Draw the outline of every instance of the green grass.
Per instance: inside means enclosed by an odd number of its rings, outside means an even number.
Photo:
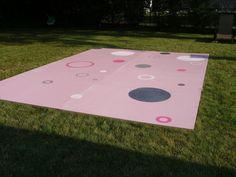
[[[70,177],[74,176],[87,177],[197,177],[236,177],[236,48],[235,44],[211,43],[211,35],[189,34],[178,34],[158,32],[132,31],[116,31],[50,30],[42,29],[40,30],[12,30],[0,31],[0,80],[40,66],[89,49],[105,47],[112,48],[126,48],[138,50],[147,50],[181,52],[209,53],[210,57],[202,96],[195,128],[193,131],[121,121],[87,115],[12,103],[0,100],[0,177]]]

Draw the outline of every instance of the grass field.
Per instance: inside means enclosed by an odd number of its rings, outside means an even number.
[[[193,131],[114,120],[93,116],[49,109],[0,101],[0,177],[70,177],[74,176],[85,177],[195,177],[236,177],[236,171],[236,48],[236,44],[211,43],[212,35],[189,34],[140,31],[110,31],[57,30],[53,29],[29,30],[0,30],[0,80],[83,51],[93,48],[124,48],[140,50],[209,53],[210,57],[202,96],[195,128]]]

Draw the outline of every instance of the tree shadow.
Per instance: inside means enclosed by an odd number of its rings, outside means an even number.
[[[176,159],[175,158],[144,154],[108,145],[98,144],[82,140],[54,135],[43,134],[38,132],[34,132],[5,126],[0,126],[0,177],[19,176],[29,177],[34,176],[39,177],[52,176],[69,177],[73,176],[90,177],[159,177],[183,177],[187,176],[198,177],[232,177],[236,175],[236,170],[222,167],[208,166]]]
[[[236,56],[216,56],[212,55],[211,57],[210,55],[210,59],[217,60],[227,60],[236,61]]]
[[[137,30],[133,31],[129,31],[120,29],[112,30],[78,30],[68,29],[64,30],[60,29],[40,29],[36,30],[30,29],[20,29],[18,30],[0,31],[0,42],[7,44],[28,44],[36,42],[58,42],[66,44],[75,45],[82,45],[89,40],[95,40],[86,44],[90,45],[94,45],[98,44],[106,46],[111,46],[108,41],[105,43],[100,43],[99,39],[95,38],[95,37],[100,35],[104,36],[108,36],[115,37],[119,39],[119,37],[124,37],[147,38],[161,38],[170,39],[191,40],[195,40],[199,42],[205,42],[209,43],[213,41],[213,37],[202,37],[199,35],[193,35],[182,33],[165,32],[149,31],[151,30],[145,31],[141,31]],[[68,35],[72,37],[69,39],[64,37]]]

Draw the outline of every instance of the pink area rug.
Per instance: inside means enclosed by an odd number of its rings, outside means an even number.
[[[7,79],[0,81],[0,99],[16,102],[64,110],[97,115],[118,119],[182,128],[193,129],[197,115],[204,78],[208,60],[208,54],[171,53],[165,52],[139,51],[116,49],[93,49],[44,66],[32,70]]]

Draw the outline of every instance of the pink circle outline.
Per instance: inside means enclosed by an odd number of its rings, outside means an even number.
[[[72,61],[74,62],[70,62],[66,64],[67,67],[72,68],[83,68],[90,67],[96,64],[90,61]],[[72,66],[70,65],[74,63],[89,63],[89,65],[79,66]]]
[[[156,119],[157,122],[162,123],[168,123],[172,121],[173,120],[169,117],[165,116],[158,116]],[[161,120],[164,118],[166,120]]]
[[[121,63],[126,61],[122,59],[121,59],[117,59],[112,61],[115,63]]]
[[[179,72],[186,72],[187,70],[188,69],[180,68],[176,70]]]

